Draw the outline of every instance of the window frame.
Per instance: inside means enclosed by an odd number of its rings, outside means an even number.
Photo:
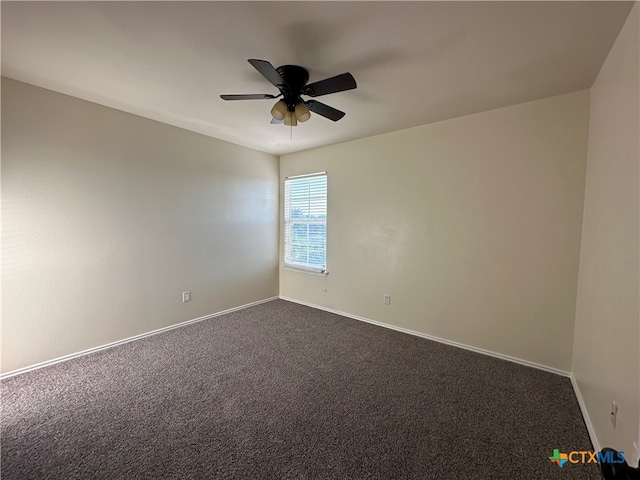
[[[328,275],[327,259],[328,233],[328,223],[327,219],[328,215],[328,176],[326,171],[285,177],[283,187],[283,260],[282,269],[286,270],[311,274],[324,276]],[[310,179],[315,177],[324,177],[325,181],[324,202],[324,221],[302,221],[298,220],[297,222],[288,217],[288,207],[290,204],[291,196],[287,194],[289,182],[297,180]],[[288,247],[289,243],[288,238],[288,226],[295,223],[303,223],[309,225],[317,224],[324,225],[325,232],[323,250],[324,248],[324,267],[314,267],[308,264],[291,263],[287,256]],[[307,242],[306,247],[310,246]]]

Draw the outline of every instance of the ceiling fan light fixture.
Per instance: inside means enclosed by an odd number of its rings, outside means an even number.
[[[288,112],[287,104],[282,100],[279,100],[273,107],[271,111],[271,114],[275,119],[280,120],[284,120],[286,115]]]
[[[297,120],[295,112],[287,111],[284,117],[284,124],[287,126],[297,126]]]
[[[297,121],[302,122],[306,122],[310,117],[310,112],[306,105],[302,102],[299,102],[295,107],[295,115],[297,119]]]

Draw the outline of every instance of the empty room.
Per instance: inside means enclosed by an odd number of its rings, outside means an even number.
[[[113,2],[1,1],[1,220],[2,226],[0,476],[2,480],[53,479],[640,479],[640,5],[635,1],[235,2]]]

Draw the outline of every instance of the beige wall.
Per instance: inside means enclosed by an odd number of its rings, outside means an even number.
[[[628,458],[637,457],[632,445],[640,434],[640,355],[639,208],[640,120],[639,34],[640,12],[636,4],[592,87],[586,189],[576,319],[573,371],[600,445],[625,450]],[[610,419],[610,407],[612,399],[619,403],[617,428],[613,428]]]
[[[584,91],[285,156],[280,158],[280,177],[320,171],[328,171],[328,274],[327,278],[283,270],[280,274],[280,295],[563,370],[570,371],[585,175],[589,101],[589,91]],[[391,293],[391,305],[383,306],[383,293]]]
[[[2,79],[2,371],[5,372],[273,296],[278,294],[277,240],[278,236],[278,161],[276,157],[11,80]],[[182,304],[181,291],[191,290],[193,301]]]

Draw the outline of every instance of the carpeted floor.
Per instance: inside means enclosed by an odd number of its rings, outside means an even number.
[[[595,479],[600,477],[597,465],[566,464],[562,469],[548,459],[555,447],[562,452],[592,449],[569,379],[288,302],[277,300],[4,380],[2,386],[1,479],[8,479],[275,479]]]

